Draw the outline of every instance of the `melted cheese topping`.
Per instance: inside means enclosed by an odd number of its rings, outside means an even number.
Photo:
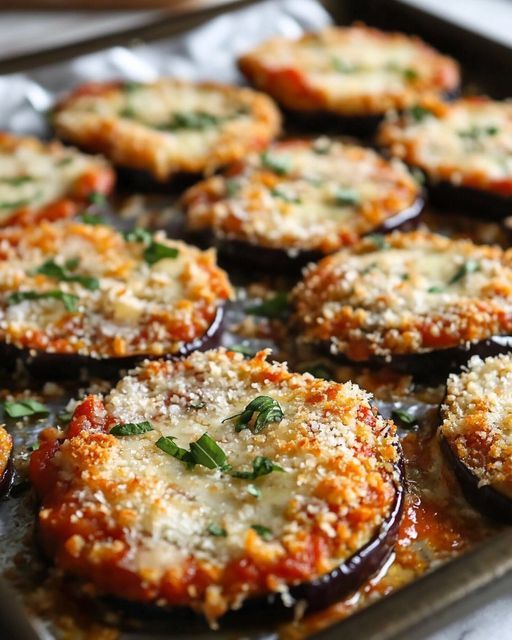
[[[311,580],[337,567],[376,535],[396,502],[398,452],[394,425],[372,412],[368,394],[351,383],[340,384],[288,372],[285,364],[267,363],[265,351],[248,361],[240,355],[220,350],[194,354],[178,362],[148,362],[120,381],[103,402],[90,396],[76,411],[66,439],[44,473],[52,473],[53,486],[36,477],[36,486],[47,486],[39,521],[46,545],[55,550],[61,563],[92,579],[100,588],[127,597],[195,607],[213,619],[255,594],[285,591],[288,585]],[[198,465],[192,468],[155,447],[159,436],[174,437],[177,445],[186,448],[206,431],[224,451],[234,470],[250,470],[255,456],[265,456],[284,469],[250,481]],[[237,432],[233,420],[225,420],[243,410],[250,401],[263,394],[280,403],[284,416],[280,422],[270,422],[257,434],[250,428]],[[115,424],[149,421],[155,430],[136,436],[120,437],[104,434]],[[257,533],[254,525],[269,528],[268,540]],[[211,535],[212,525],[223,530],[224,535]],[[115,578],[104,577],[106,566]]]
[[[184,201],[191,230],[211,228],[218,237],[239,240],[262,246],[287,250],[318,250],[327,253],[354,242],[362,235],[376,229],[390,218],[412,206],[419,194],[419,186],[401,164],[384,160],[372,150],[323,138],[314,142],[295,140],[275,144],[263,154],[250,157],[245,164],[231,170],[224,176],[216,176],[194,186],[185,194]]]
[[[167,257],[151,265],[143,258],[146,247],[142,242],[127,242],[121,234],[110,227],[102,225],[93,226],[71,221],[59,221],[26,228],[13,227],[0,232],[0,338],[16,346],[56,353],[75,353],[99,358],[120,357],[142,354],[157,355],[176,352],[189,343],[204,336],[215,319],[219,306],[232,294],[226,274],[216,266],[213,251],[202,252],[181,242],[168,240],[161,231],[153,237],[160,245],[177,249],[177,258]],[[47,260],[52,260],[69,275],[97,278],[97,286],[92,290],[79,282],[62,280],[36,272]],[[9,296],[25,292],[45,293],[56,291],[73,296],[75,309],[68,310],[62,300],[49,297],[37,300],[29,299],[13,302]]]
[[[512,196],[512,103],[493,101],[483,98],[467,98],[448,104],[425,100],[401,118],[391,117],[382,127],[379,134],[379,143],[390,148],[392,154],[405,160],[408,164],[420,167],[434,181],[447,181],[453,184],[489,190],[505,196]]]
[[[280,116],[270,98],[247,89],[209,84],[196,84],[170,79],[163,79],[151,84],[98,84],[86,85],[77,89],[57,107],[54,122],[58,135],[87,148],[102,151],[117,164],[149,171],[156,179],[165,180],[177,172],[209,172],[225,164],[244,157],[248,151],[265,147],[280,130]]]
[[[326,258],[308,271],[292,294],[296,309],[295,320],[304,339],[309,342],[329,344],[333,353],[341,353],[354,360],[366,360],[372,357],[419,353],[477,342],[495,335],[512,333],[512,253],[490,246],[478,246],[467,240],[454,240],[427,232],[395,233],[381,238],[381,243],[368,239],[353,247]]]
[[[421,96],[429,93],[436,94],[453,91],[459,85],[459,70],[454,60],[440,54],[419,39],[396,33],[387,33],[361,26],[344,28],[329,28],[314,34],[307,34],[296,40],[275,38],[265,42],[239,60],[240,68],[253,84],[269,93],[288,108],[303,111],[324,110],[343,115],[364,115],[381,114],[391,108],[402,108],[414,103]]]
[[[0,225],[32,219],[51,218],[74,214],[82,204],[87,203],[87,197],[94,193],[108,194],[112,188],[114,180],[113,172],[105,160],[80,153],[74,149],[64,147],[57,142],[43,143],[32,137],[17,137],[10,134],[0,132]]]
[[[440,431],[460,460],[478,477],[480,486],[490,485],[512,497],[512,355],[501,355],[483,360],[475,356],[469,361],[467,370],[458,375],[451,375],[448,381],[446,398],[442,410],[443,420]]]

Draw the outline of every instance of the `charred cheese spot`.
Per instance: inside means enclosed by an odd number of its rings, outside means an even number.
[[[146,170],[162,182],[178,172],[210,172],[223,165],[242,158],[251,150],[264,148],[278,132],[280,127],[279,113],[270,99],[249,89],[203,83],[197,84],[169,79],[163,79],[150,84],[93,84],[80,87],[57,106],[53,123],[58,135],[85,148],[104,152],[114,163],[135,169]]]
[[[458,458],[478,478],[479,486],[490,485],[512,498],[512,357],[508,355],[501,355],[483,360],[476,356],[469,361],[467,370],[459,375],[451,375],[448,381],[446,398],[442,409],[443,421],[439,431]]]
[[[495,335],[512,334],[512,254],[497,247],[475,245],[470,240],[454,240],[438,235],[419,231],[408,233],[397,232],[377,239],[367,239],[350,249],[343,250],[310,268],[292,294],[295,307],[295,321],[305,341],[330,346],[331,352],[344,355],[353,360],[368,360],[375,356],[391,357],[397,355],[420,353],[479,342]]]
[[[378,138],[381,145],[388,147],[393,155],[399,157],[409,164],[421,168],[433,182],[448,182],[456,186],[464,186],[491,191],[502,196],[512,196],[512,103],[493,101],[485,98],[466,98],[448,104],[430,100],[421,102],[401,117],[392,117],[382,125]]]
[[[76,411],[66,440],[56,452],[36,452],[31,461],[32,478],[43,500],[39,520],[43,542],[60,566],[93,581],[99,589],[126,598],[193,607],[214,620],[229,609],[239,607],[245,599],[271,592],[285,593],[290,586],[319,577],[341,564],[376,535],[393,508],[399,485],[397,440],[394,425],[372,411],[367,393],[351,383],[339,384],[289,372],[284,364],[267,363],[265,351],[248,361],[242,355],[222,350],[195,353],[184,360],[146,363],[119,382],[104,400],[90,396]],[[161,436],[174,437],[177,445],[186,449],[206,431],[224,451],[233,469],[250,469],[255,456],[265,456],[284,469],[252,480],[260,492],[248,491],[248,481],[221,470],[189,465],[161,451],[155,443]],[[258,433],[249,428],[237,432],[234,421],[225,419],[243,410],[251,400],[260,395],[272,397],[283,408],[283,420],[269,423]],[[138,436],[116,437],[107,433],[114,424],[149,421],[155,429]]]
[[[220,306],[232,293],[226,274],[216,266],[215,255],[212,251],[202,252],[181,242],[168,240],[162,232],[155,234],[154,241],[165,248],[170,248],[175,257],[165,257],[151,264],[145,258],[146,246],[143,242],[128,241],[118,232],[105,225],[90,225],[66,220],[29,227],[11,227],[0,232],[0,339],[17,347],[52,353],[70,353],[102,358],[175,353],[204,336],[216,318]],[[65,274],[64,278],[53,275],[56,271]],[[54,267],[48,271],[48,263]]]
[[[459,70],[454,60],[440,54],[419,39],[396,33],[387,33],[361,26],[345,28],[329,28],[315,34],[307,34],[296,40],[277,38],[265,42],[239,59],[240,69],[255,86],[267,92],[289,109],[301,111],[326,111],[341,115],[360,116],[383,114],[387,109],[408,107],[425,94],[440,94],[455,90],[459,84]]]
[[[54,219],[74,215],[93,193],[108,195],[114,185],[114,175],[112,170],[104,159],[85,155],[74,149],[64,147],[58,142],[43,143],[32,137],[20,137],[0,132],[0,226],[22,222],[27,223],[43,219]]]
[[[241,240],[247,243],[290,252],[317,250],[326,254],[356,241],[363,235],[385,224],[398,214],[403,214],[416,203],[420,190],[416,182],[400,163],[386,161],[371,150],[322,137],[316,141],[294,140],[274,144],[265,153],[251,156],[243,165],[232,168],[223,176],[215,176],[190,188],[183,198],[190,229],[195,230],[210,228],[218,238]]]

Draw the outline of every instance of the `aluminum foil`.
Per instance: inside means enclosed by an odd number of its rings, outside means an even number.
[[[322,6],[314,0],[266,0],[255,5],[221,15],[182,35],[149,43],[139,43],[129,47],[118,46],[39,68],[30,72],[0,76],[0,128],[20,133],[48,135],[45,114],[57,97],[74,86],[87,81],[103,81],[113,79],[124,79],[134,81],[151,81],[160,76],[170,76],[193,80],[208,80],[217,82],[238,83],[242,80],[235,63],[237,56],[267,38],[275,35],[298,36],[304,32],[318,29],[330,23],[330,17]]]

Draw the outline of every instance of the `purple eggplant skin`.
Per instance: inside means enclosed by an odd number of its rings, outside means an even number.
[[[445,181],[438,182],[428,181],[427,186],[431,203],[441,209],[448,209],[485,220],[499,221],[508,216],[512,215],[512,196],[507,197],[489,190],[479,189],[465,186],[455,185]]]
[[[118,379],[121,372],[131,369],[146,359],[181,359],[196,350],[205,350],[219,346],[223,332],[224,318],[224,306],[219,306],[215,317],[207,331],[203,336],[185,345],[176,353],[154,356],[141,354],[132,356],[100,359],[78,354],[66,353],[58,353],[34,352],[28,349],[21,349],[9,344],[0,344],[0,360],[2,370],[14,371],[18,364],[18,360],[22,362],[28,373],[35,378],[41,378],[45,380],[76,380],[81,378],[84,371],[89,375],[110,380]]]
[[[455,453],[445,437],[440,436],[440,447],[449,463],[453,469],[458,480],[465,498],[475,509],[491,519],[507,524],[512,524],[512,498],[508,497],[490,485],[479,486],[479,479],[462,461]]]
[[[265,271],[292,273],[298,273],[303,267],[312,262],[317,262],[327,254],[317,250],[295,250],[287,251],[283,249],[272,248],[260,246],[244,241],[228,239],[215,239],[210,235],[210,244],[213,243],[222,257],[240,266],[249,265],[260,270]],[[370,231],[368,235],[389,233],[394,230],[411,230],[419,223],[420,217],[425,205],[425,199],[422,193],[410,206],[387,219],[382,225]]]
[[[396,445],[399,449],[400,461],[396,466],[398,477],[395,487],[395,499],[389,514],[374,537],[342,564],[330,572],[311,581],[291,586],[288,591],[294,602],[304,604],[306,613],[322,610],[355,591],[382,568],[392,553],[395,545],[403,513],[406,481],[400,445]],[[251,598],[244,602],[240,609],[227,612],[221,619],[220,623],[222,628],[244,624],[261,624],[263,612],[266,620],[268,615],[280,620],[294,618],[295,607],[284,603],[280,594],[274,594]],[[147,624],[166,625],[170,619],[182,624],[188,630],[193,626],[205,626],[204,618],[193,613],[189,608],[160,606],[150,603],[140,603],[109,597],[105,601],[112,604],[120,611],[143,618]]]
[[[459,372],[472,356],[477,355],[484,359],[489,356],[493,356],[512,351],[512,336],[503,336],[497,335],[478,342],[460,346],[430,351],[417,354],[396,355],[389,360],[383,357],[375,357],[366,361],[355,361],[350,359],[343,354],[332,354],[328,343],[318,344],[319,352],[325,353],[346,364],[372,368],[380,368],[387,367],[400,373],[412,375],[418,382],[435,384],[445,382],[447,374]]]
[[[179,194],[200,180],[204,178],[203,174],[199,173],[189,173],[181,172],[174,174],[164,181],[159,181],[148,171],[120,166],[116,168],[118,178],[117,181],[117,187],[118,191],[131,193],[135,190],[144,193],[148,193]]]

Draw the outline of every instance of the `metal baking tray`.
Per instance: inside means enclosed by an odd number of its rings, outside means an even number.
[[[512,590],[512,529],[505,529],[465,554],[437,568],[403,588],[379,599],[362,610],[316,634],[316,638],[327,640],[338,638],[359,638],[363,640],[420,639],[458,616],[464,615],[478,606]],[[512,89],[509,72],[512,67],[512,50],[495,42],[397,0],[380,1],[368,0],[324,0],[323,4],[337,23],[344,24],[357,20],[386,29],[400,30],[417,35],[457,58],[462,64],[466,84],[475,83],[481,92],[500,98],[512,95]],[[0,73],[10,73],[40,67],[39,71],[45,72],[45,65],[67,60],[89,51],[136,40],[149,42],[177,36],[221,12],[231,11],[244,5],[254,4],[255,0],[240,0],[218,7],[214,7],[162,23],[106,38],[45,53],[43,57],[29,56],[0,63]],[[6,581],[0,578],[0,639],[5,640],[36,640],[50,637],[44,628],[34,628],[25,609],[21,606]],[[230,631],[222,637],[271,638],[276,634],[248,629],[244,632],[240,629]],[[131,640],[147,640],[151,638],[175,636],[171,631],[155,634],[142,630],[128,635]],[[192,633],[196,638],[213,637],[210,633]],[[6,534],[0,518],[0,537]],[[190,635],[182,632],[181,637]]]

